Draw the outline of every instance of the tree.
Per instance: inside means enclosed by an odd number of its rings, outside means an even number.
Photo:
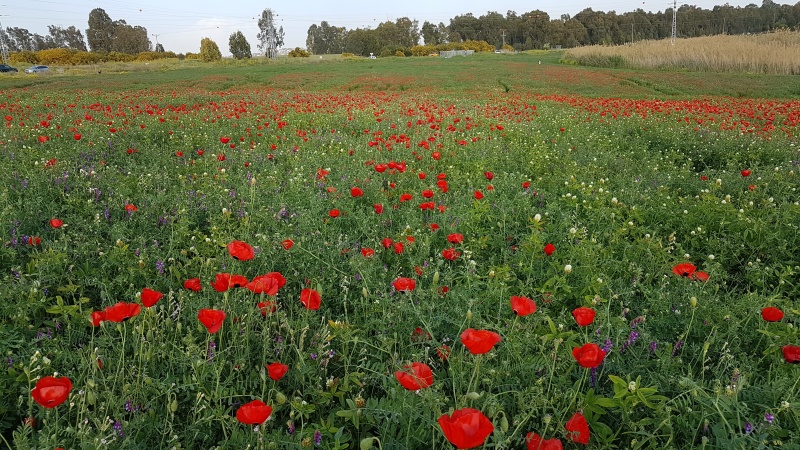
[[[222,56],[218,46],[212,39],[208,38],[203,38],[201,41],[200,52],[200,56],[202,60],[208,62],[221,60]]]
[[[108,52],[112,51],[112,47],[115,34],[115,24],[108,14],[101,8],[95,8],[90,12],[88,22],[89,27],[86,31],[87,40],[91,51],[103,51]]]
[[[115,22],[114,34],[112,44],[111,51],[129,54],[136,54],[150,51],[151,45],[146,28],[139,26],[132,26],[127,24],[123,19]]]
[[[53,48],[68,48],[82,51],[86,51],[87,49],[82,32],[74,26],[65,29],[59,26],[49,25],[48,30],[50,35],[48,40]]]
[[[241,31],[237,30],[237,32],[230,35],[229,42],[229,49],[231,53],[235,59],[249,59],[252,57],[251,48],[249,43],[246,39],[244,35]]]
[[[263,51],[265,56],[271,59],[277,59],[277,48],[283,44],[283,37],[284,33],[282,27],[279,30],[275,28],[274,14],[272,10],[267,7],[262,13],[258,21],[259,33],[256,35],[260,42],[258,46],[261,51]]]
[[[164,53],[165,51],[162,43],[157,43],[155,47],[155,52],[158,53]]]

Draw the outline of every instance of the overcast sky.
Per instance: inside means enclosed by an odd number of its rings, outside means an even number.
[[[419,21],[420,27],[424,21],[449,23],[449,18],[470,12],[477,17],[490,10],[505,14],[510,10],[520,14],[538,9],[545,11],[554,19],[566,14],[574,15],[587,7],[600,11],[622,13],[640,8],[654,12],[666,10],[672,3],[665,0],[601,0],[594,2],[587,0],[563,0],[559,2],[504,0],[489,2],[482,0],[410,0],[386,2],[361,0],[329,1],[296,0],[284,2],[261,2],[250,0],[110,0],[0,0],[0,21],[3,27],[20,27],[42,35],[48,35],[47,25],[74,26],[85,32],[90,11],[95,8],[103,8],[113,21],[123,19],[130,25],[139,25],[146,28],[154,45],[158,41],[167,49],[177,53],[198,52],[202,37],[209,37],[215,41],[224,55],[228,55],[228,37],[239,29],[244,33],[254,53],[257,52],[258,17],[265,8],[271,8],[277,15],[277,24],[285,29],[285,47],[304,47],[309,26],[327,19],[329,24],[352,29],[362,27],[376,27],[379,23],[405,16]],[[708,9],[725,2],[721,0],[701,0],[689,2],[677,1],[678,6],[689,4]],[[754,1],[730,0],[731,6],[743,6]],[[777,0],[780,5],[788,2]]]

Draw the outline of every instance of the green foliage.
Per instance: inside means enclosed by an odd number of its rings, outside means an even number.
[[[204,61],[209,62],[217,61],[221,60],[222,56],[218,46],[214,41],[209,38],[204,38],[201,41],[199,57]]]
[[[18,88],[19,76],[0,80],[9,96],[0,167],[7,181],[0,186],[0,280],[6,301],[0,302],[0,432],[11,448],[313,448],[316,432],[323,448],[448,448],[436,418],[461,407],[479,408],[495,426],[487,447],[523,448],[529,431],[569,441],[564,422],[581,409],[591,429],[590,448],[796,448],[800,413],[796,366],[783,362],[780,346],[797,343],[798,249],[797,143],[791,134],[767,126],[778,122],[794,133],[792,101],[719,98],[650,99],[652,89],[668,90],[660,74],[636,72],[636,80],[622,87],[605,72],[553,65],[544,55],[481,56],[460,60],[417,58],[318,64],[232,65],[223,77],[216,68],[194,63],[185,71],[150,72],[152,79],[132,89],[141,73],[112,75],[100,90],[95,77],[54,77]],[[208,286],[218,273],[238,273],[249,279],[276,270],[288,280],[274,297],[235,287],[221,293]],[[144,286],[161,291],[165,297],[126,322],[91,325],[88,315],[121,301],[140,304]],[[68,401],[51,411],[37,405],[29,395],[37,378],[56,373],[74,382]],[[419,392],[406,391],[393,376],[412,360],[430,365],[435,382]],[[496,330],[503,340],[485,355],[472,355],[458,339],[465,328]],[[271,419],[257,428],[236,422],[237,408],[255,398],[273,406]],[[589,341],[611,350],[595,372],[577,366],[571,351]],[[575,79],[591,80],[600,92],[636,92],[646,99],[565,94]],[[210,307],[228,313],[220,331],[210,335],[197,319],[199,309]],[[689,260],[711,275],[707,283],[674,275],[672,265]],[[233,240],[244,240],[256,248],[253,260],[234,260],[225,248]],[[536,313],[516,316],[508,303],[514,294],[536,300]],[[308,311],[298,301],[304,287],[322,292],[321,310]],[[570,312],[581,305],[598,313],[591,327],[578,327]],[[787,317],[776,323],[763,322],[759,312],[766,305],[782,307]],[[291,367],[283,379],[272,381],[264,366],[277,360]],[[391,287],[397,276],[414,277],[417,289],[402,294]],[[434,210],[420,209],[425,189],[433,191]],[[183,282],[196,276],[202,281],[199,293],[183,288]],[[382,248],[384,237],[404,244],[403,252]],[[731,79],[715,75],[714,89],[730,89]],[[258,301],[275,301],[276,311],[262,315]],[[453,79],[454,68],[487,83]],[[452,247],[461,255],[445,260],[441,250]],[[550,88],[546,96],[534,80],[541,76]],[[463,233],[462,243],[447,242],[449,233]],[[259,88],[281,77],[281,89]],[[53,216],[64,220],[61,228],[49,227]],[[549,257],[542,250],[547,242],[557,248]],[[349,194],[354,185],[364,190],[361,198]],[[436,185],[441,172],[448,192]],[[451,347],[446,362],[437,352]],[[361,86],[343,90],[354,79]]]
[[[295,49],[291,50],[288,54],[289,57],[301,57],[306,58],[311,56],[311,54],[307,51],[300,48],[301,47],[296,47]]]
[[[229,49],[231,53],[235,59],[248,59],[252,57],[251,49],[249,43],[242,32],[237,30],[238,31],[230,35],[229,42]]]

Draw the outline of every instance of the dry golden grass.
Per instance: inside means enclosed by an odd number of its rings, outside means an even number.
[[[684,39],[676,39],[674,46],[669,39],[654,41],[645,41],[618,46],[595,46],[572,49],[565,52],[565,58],[586,65],[597,66],[688,70],[693,71],[735,72],[772,74],[800,74],[800,32],[781,31],[756,35],[722,35]]]

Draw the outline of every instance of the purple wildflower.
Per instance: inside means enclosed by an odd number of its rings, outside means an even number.
[[[314,440],[315,446],[319,446],[321,444],[322,436],[321,432],[318,430],[317,429],[314,433]]]
[[[749,422],[746,422],[745,429],[745,434],[748,435],[754,430],[754,426]]]
[[[765,412],[764,418],[767,423],[771,425],[772,424],[774,419],[774,415],[768,412]]]

